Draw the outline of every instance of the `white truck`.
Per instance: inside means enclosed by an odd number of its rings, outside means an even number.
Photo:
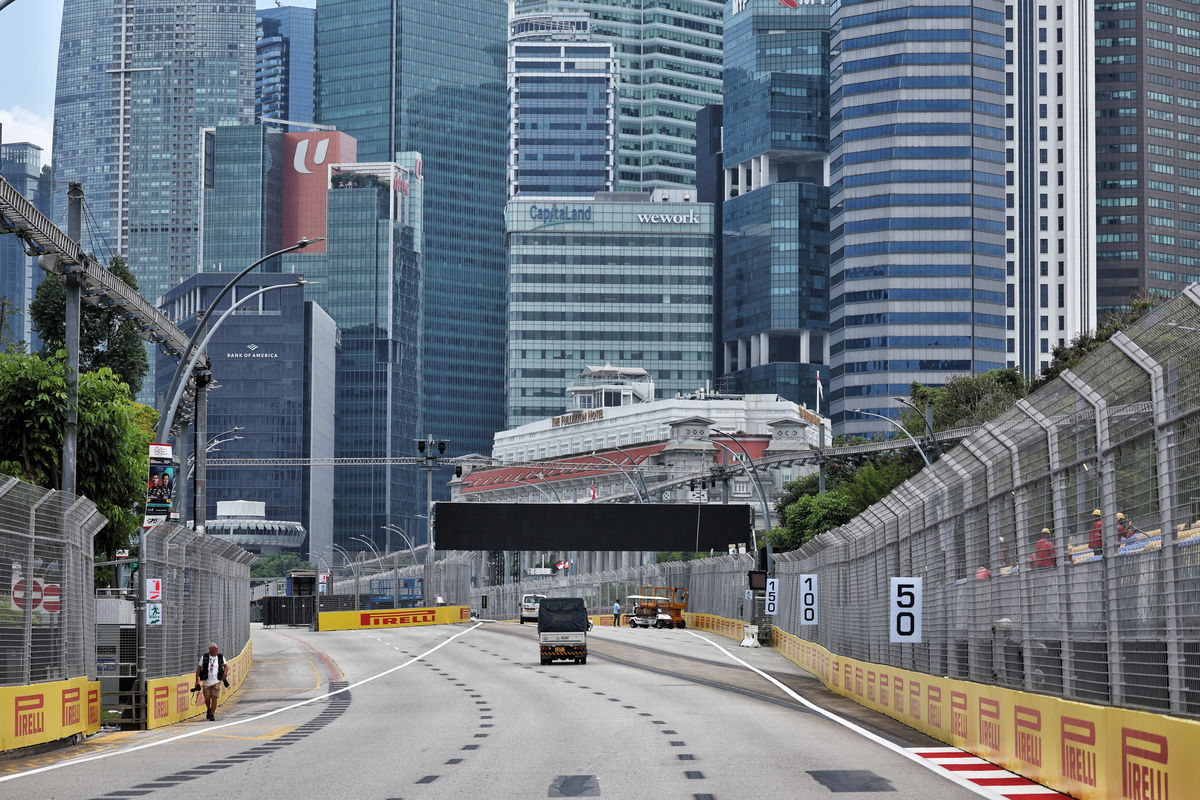
[[[573,661],[578,664],[587,664],[587,630],[589,621],[584,600],[578,597],[557,598],[543,598],[540,604],[538,624],[540,661],[543,666],[557,660]]]
[[[522,596],[520,604],[519,617],[520,625],[528,621],[536,623],[539,617],[539,602],[547,596],[540,594],[526,594]]]

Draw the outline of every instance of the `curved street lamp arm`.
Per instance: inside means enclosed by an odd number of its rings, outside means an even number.
[[[305,285],[302,280],[295,283],[273,285],[261,288],[242,298],[233,304],[209,327],[207,333],[199,346],[187,361],[186,366],[182,364],[175,377],[192,371],[208,344],[225,319],[237,308],[244,303],[268,291],[287,288],[294,288]],[[174,392],[163,416],[158,421],[158,439],[163,439],[170,428],[170,422],[181,399],[187,385],[186,381],[179,381],[172,384]],[[204,326],[198,326],[197,332]]]
[[[637,473],[638,480],[641,486],[643,496],[648,500],[649,494],[642,471],[639,469]],[[637,463],[634,456],[619,447],[614,446],[614,449],[629,458],[631,466]]]
[[[626,479],[630,484],[634,491],[635,495],[640,503],[645,503],[646,499],[644,498],[638,485],[633,480],[631,476],[624,470],[622,466],[613,460],[605,457],[593,452],[591,455],[615,467]]]
[[[367,544],[376,557],[376,560],[382,560],[382,557],[377,549],[369,539],[361,536],[350,537],[356,541]]]
[[[865,411],[858,409],[853,409],[853,413],[876,417],[886,422],[898,430],[907,437],[923,460],[927,468],[933,466],[924,451],[914,437],[902,426],[890,418],[883,415]]]
[[[755,489],[763,508],[764,520],[764,533],[770,530],[770,520],[769,505],[757,476],[757,471],[753,468],[753,464],[747,451],[747,460],[743,461],[735,451],[722,443],[709,439],[713,444],[722,448],[734,456],[734,460],[740,463]],[[753,528],[751,530],[754,550],[757,554],[757,538]],[[730,437],[736,443],[741,444],[737,440]],[[750,461],[749,467],[746,461]],[[746,452],[743,446],[742,451]]]
[[[922,410],[917,408],[915,404],[906,398],[894,397],[893,399],[917,413],[922,422],[927,434],[935,447],[939,456],[941,455],[941,445],[933,428],[931,421]]]
[[[532,482],[531,482],[515,478],[513,480],[518,483],[524,485],[537,489],[547,500],[553,500],[550,494],[546,492],[543,488]]]
[[[183,368],[185,362],[190,364],[189,357],[197,340],[205,329],[207,321],[219,303],[235,284],[253,269],[266,261],[283,254],[307,247],[308,244],[324,240],[324,236],[311,239],[302,239],[293,245],[276,251],[260,258],[245,268],[223,287],[201,317],[197,317],[197,325],[181,355],[180,367],[176,371],[165,397],[170,397],[175,393],[178,385],[183,380],[183,376],[191,371],[191,367]],[[171,413],[160,418],[157,434],[159,440],[162,441],[170,427],[173,416],[173,408],[168,408]]]
[[[388,524],[380,527],[386,530],[390,530],[397,533],[402,537],[409,549],[415,564],[418,560],[416,552],[411,540],[403,529],[397,526]]]

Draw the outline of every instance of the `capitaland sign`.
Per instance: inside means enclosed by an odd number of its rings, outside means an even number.
[[[531,220],[539,223],[535,228],[574,222],[591,222],[593,218],[593,207],[589,205],[580,206],[560,205],[556,203],[549,206],[533,204],[529,207],[528,213]]]
[[[699,215],[694,211],[689,211],[691,212],[678,214],[660,213],[637,213],[638,222],[646,224],[698,224],[702,221]]]

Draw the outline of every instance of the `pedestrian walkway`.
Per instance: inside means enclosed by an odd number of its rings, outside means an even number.
[[[925,747],[921,748],[910,748],[910,752],[929,760],[945,771],[1012,800],[1046,800],[1070,797],[986,761],[968,752],[952,747]]]

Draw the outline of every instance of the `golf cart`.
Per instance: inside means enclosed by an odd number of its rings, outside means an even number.
[[[628,617],[628,623],[631,628],[675,628],[675,623],[671,615],[663,608],[670,600],[665,597],[642,595],[629,595],[628,600],[629,606],[632,610]]]

